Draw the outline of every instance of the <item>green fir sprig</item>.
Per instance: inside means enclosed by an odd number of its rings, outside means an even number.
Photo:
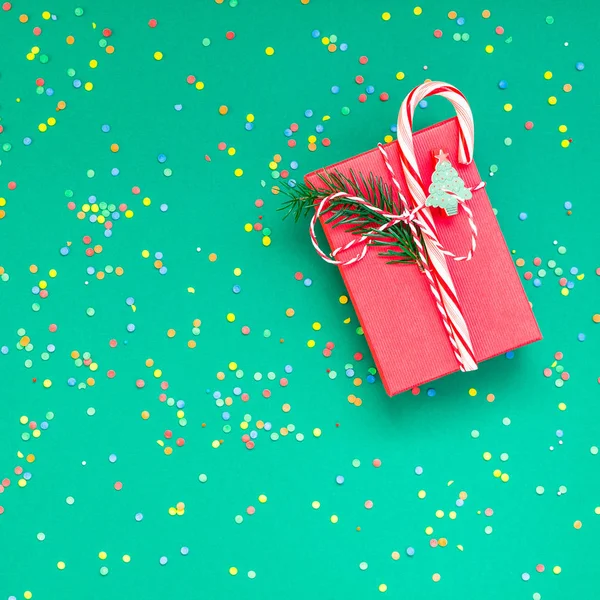
[[[338,192],[344,192],[364,199],[373,205],[390,213],[397,213],[401,208],[398,196],[382,179],[370,173],[368,177],[350,170],[348,177],[336,170],[330,172],[324,171],[318,175],[321,183],[319,189],[299,182],[292,186],[284,181],[281,191],[287,198],[279,209],[287,211],[283,218],[293,216],[296,222],[302,217],[307,215],[325,197]],[[333,227],[344,225],[349,226],[348,231],[356,235],[369,237],[369,245],[385,247],[378,255],[389,258],[388,264],[420,264],[417,248],[408,225],[402,222],[395,224],[381,233],[374,230],[387,222],[385,217],[371,211],[361,204],[354,203],[346,198],[337,198],[332,200],[326,212],[326,223],[333,223]]]

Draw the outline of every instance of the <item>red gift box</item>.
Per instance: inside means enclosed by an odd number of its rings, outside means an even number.
[[[385,247],[360,246],[358,236],[349,232],[349,225],[334,226],[330,213],[319,216],[330,247],[337,250],[332,257],[343,263],[339,268],[387,393],[391,396],[459,370],[474,370],[480,362],[540,339],[541,335],[472,157],[473,143],[473,128],[470,110],[461,93],[446,83],[430,82],[414,89],[403,103],[399,117],[398,140],[307,175],[304,182],[312,188],[323,189],[323,183],[319,176],[334,171],[350,177],[351,172],[379,178],[393,189],[397,185],[407,203],[404,209],[399,199],[396,213],[419,215],[424,228],[430,224],[435,243],[423,235],[433,278],[416,264],[390,264],[379,254]],[[452,166],[467,187],[473,189],[472,198],[460,205],[465,209],[456,216],[447,217],[441,208],[426,208],[424,202],[435,166],[431,154],[444,149]],[[448,98],[457,109],[457,116],[412,134],[412,112],[422,98],[438,94]],[[472,222],[478,231],[475,250],[467,260],[446,260],[446,256],[435,256],[440,248],[467,253],[472,235]],[[432,259],[446,262],[437,266],[450,278],[447,282],[436,274]],[[447,303],[445,296],[446,291],[451,296]]]

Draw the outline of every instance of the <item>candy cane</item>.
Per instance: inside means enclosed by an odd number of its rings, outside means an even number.
[[[437,237],[435,224],[430,211],[425,205],[427,194],[419,170],[414,150],[412,127],[414,110],[421,100],[432,95],[439,95],[449,100],[457,113],[459,128],[459,139],[458,156],[460,164],[468,164],[473,161],[474,127],[471,110],[465,98],[459,90],[448,84],[440,82],[428,82],[414,88],[403,101],[398,118],[398,141],[400,148],[400,157],[409,193],[415,208],[419,209],[419,215],[426,227],[422,229],[431,274],[436,288],[440,297],[439,303],[436,293],[434,296],[447,332],[462,370],[469,371],[478,369],[468,330],[448,268],[445,255],[434,241]],[[394,177],[394,182],[399,190],[399,186]]]

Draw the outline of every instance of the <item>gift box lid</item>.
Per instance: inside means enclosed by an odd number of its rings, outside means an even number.
[[[457,371],[459,367],[432,296],[427,280],[417,265],[387,264],[387,259],[378,255],[382,248],[372,247],[360,262],[339,268],[387,393],[391,396]],[[478,230],[477,249],[470,261],[447,260],[470,335],[477,363],[541,339],[541,334],[493,211],[485,188],[475,192],[469,202]],[[467,186],[472,187],[482,181],[474,162],[467,165],[459,164],[456,153],[459,131],[457,119],[453,118],[414,133],[414,148],[423,181],[429,184],[434,168],[431,151],[442,148],[449,154],[449,160]],[[391,186],[392,180],[378,148],[306,175],[305,182],[315,188],[321,187],[320,172],[336,170],[345,175],[352,171],[367,176],[372,173]],[[471,237],[468,219],[462,210],[457,216],[447,217],[440,208],[432,210],[440,241],[448,249],[458,254],[467,253]],[[341,247],[355,236],[347,231],[348,226],[335,227],[324,222],[330,215],[323,215],[321,220],[330,248]],[[384,146],[404,194],[407,188],[400,165],[399,148],[396,141]],[[340,259],[349,258],[357,253],[355,248],[339,255]]]

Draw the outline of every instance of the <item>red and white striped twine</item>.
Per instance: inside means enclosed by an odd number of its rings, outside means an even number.
[[[470,260],[476,249],[477,228],[473,219],[473,213],[464,200],[452,192],[446,192],[454,196],[467,215],[471,233],[471,247],[465,256],[459,256],[444,248],[439,240],[430,209],[425,204],[427,195],[425,186],[420,175],[413,145],[412,122],[414,110],[420,101],[431,95],[439,95],[448,99],[456,110],[459,126],[459,141],[458,156],[460,164],[472,163],[474,138],[474,127],[471,110],[465,98],[459,90],[448,84],[439,82],[428,82],[413,89],[403,101],[398,118],[398,139],[401,163],[407,184],[409,200],[404,196],[384,147],[380,143],[378,146],[404,209],[401,214],[389,213],[373,205],[363,198],[342,192],[338,192],[324,197],[318,205],[310,223],[310,235],[313,246],[322,259],[329,263],[339,265],[352,265],[366,256],[373,233],[384,233],[386,229],[400,222],[408,224],[419,255],[419,259],[461,371],[477,370],[477,364],[468,330],[445,258],[461,261]],[[315,233],[315,225],[320,216],[330,209],[331,201],[340,198],[345,198],[349,204],[360,204],[371,211],[385,217],[386,223],[370,231],[368,235],[358,236],[327,254],[319,247]],[[355,246],[363,246],[357,255],[347,260],[338,260],[337,255]],[[486,185],[483,181],[469,190],[478,191]]]

